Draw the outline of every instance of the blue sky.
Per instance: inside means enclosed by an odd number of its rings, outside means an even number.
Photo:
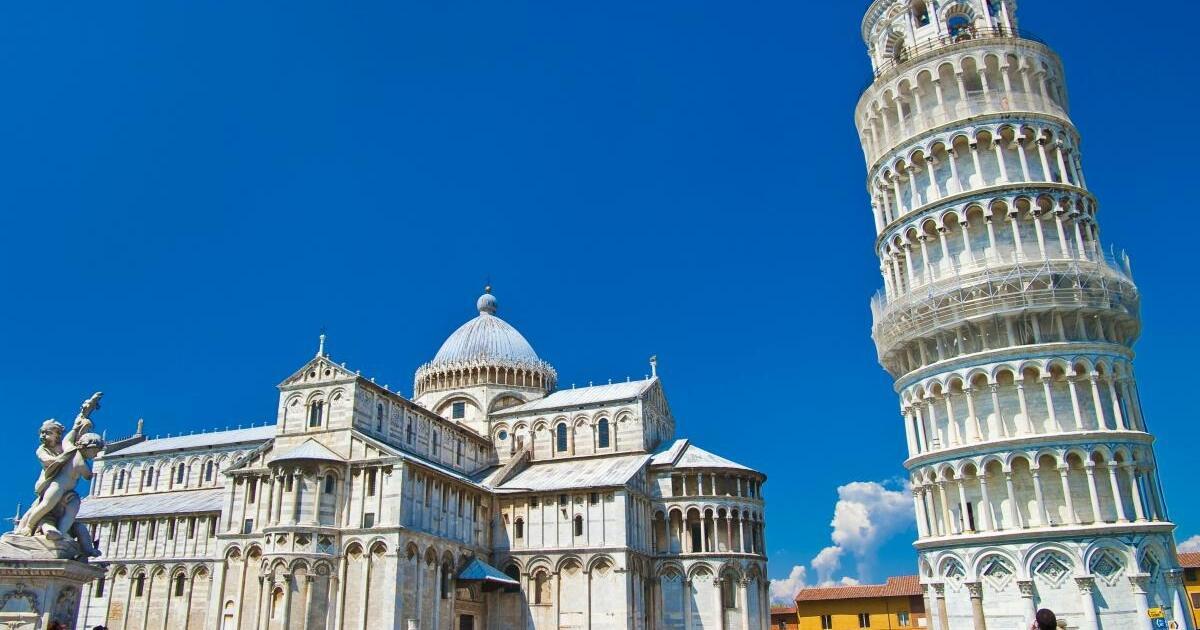
[[[130,433],[138,416],[159,434],[274,420],[275,384],[314,353],[318,329],[328,327],[334,357],[407,392],[414,371],[465,318],[487,277],[495,284],[502,312],[559,371],[564,386],[641,376],[656,353],[681,435],[767,473],[771,575],[780,577],[826,548],[839,486],[901,477],[904,437],[888,378],[875,361],[867,299],[880,285],[862,161],[850,113],[871,72],[857,29],[867,2],[344,3],[147,1],[111,3],[8,3],[0,20],[0,55],[7,96],[0,101],[0,257],[4,307],[0,312],[0,390],[8,436],[0,450],[15,476],[0,492],[0,506],[29,501],[37,423],[49,416],[69,419],[79,401],[97,388],[108,393],[96,422],[111,435]],[[1187,481],[1197,436],[1187,367],[1193,363],[1197,293],[1186,279],[1196,248],[1181,184],[1195,179],[1177,132],[1197,94],[1177,60],[1191,58],[1184,38],[1162,36],[1159,12],[1107,10],[1094,2],[1027,0],[1019,12],[1023,26],[1049,40],[1066,61],[1075,121],[1084,134],[1086,177],[1101,201],[1102,238],[1129,251],[1146,306],[1137,367],[1170,505],[1182,539],[1200,532],[1200,510]],[[834,575],[876,579],[913,570],[912,527],[887,524],[864,567],[847,560]]]

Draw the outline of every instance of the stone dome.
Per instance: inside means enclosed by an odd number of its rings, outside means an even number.
[[[433,359],[418,369],[414,391],[417,396],[426,391],[466,386],[470,384],[492,383],[552,389],[556,376],[552,366],[541,360],[524,336],[511,325],[497,316],[498,302],[488,286],[475,304],[479,314],[455,330],[443,343]]]
[[[497,316],[497,301],[488,288],[477,301],[478,316],[462,325],[446,339],[430,364],[432,366],[470,362],[496,362],[503,365],[520,364],[540,364],[541,360],[523,335],[512,326]]]

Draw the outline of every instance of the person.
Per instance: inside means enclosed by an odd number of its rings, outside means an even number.
[[[1043,608],[1037,611],[1035,615],[1035,623],[1031,626],[1031,630],[1057,630],[1059,626],[1055,613],[1048,609]]]

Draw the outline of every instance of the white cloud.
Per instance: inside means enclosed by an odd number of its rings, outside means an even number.
[[[794,600],[796,593],[807,585],[807,568],[802,565],[794,565],[787,578],[783,579],[772,579],[770,585],[770,594],[772,602],[778,603],[789,604]]]
[[[1178,551],[1183,553],[1196,552],[1200,552],[1200,535],[1195,535],[1178,545]]]
[[[838,546],[830,546],[821,550],[811,561],[812,568],[816,571],[818,584],[830,584],[834,582],[833,575],[841,567],[841,557],[843,552],[843,548]]]
[[[838,488],[838,499],[831,524],[833,545],[825,547],[810,561],[809,566],[794,565],[786,579],[771,580],[770,590],[772,601],[779,603],[790,603],[798,590],[807,586],[810,569],[816,574],[815,586],[854,585],[873,579],[874,559],[880,547],[892,537],[913,527],[914,519],[912,499],[907,485],[900,483],[852,482]],[[855,559],[856,576],[840,575],[843,559],[848,554]],[[1200,535],[1194,539],[1200,547]]]

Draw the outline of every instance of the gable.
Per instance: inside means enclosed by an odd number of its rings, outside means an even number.
[[[312,386],[337,382],[343,382],[358,379],[358,375],[341,365],[334,363],[327,355],[318,355],[309,361],[278,385],[278,389],[287,389],[300,386]]]

